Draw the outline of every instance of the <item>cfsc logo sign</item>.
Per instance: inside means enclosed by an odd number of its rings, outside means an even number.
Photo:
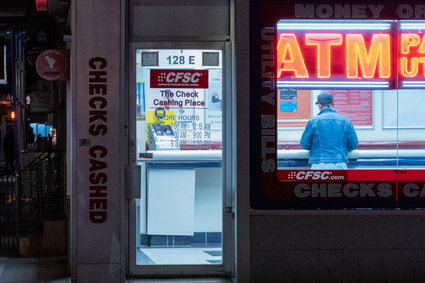
[[[290,171],[292,172],[288,173],[287,180],[305,180],[303,181],[310,180],[343,180],[346,178],[345,177],[341,175],[335,176],[332,171]]]
[[[150,69],[150,87],[153,88],[208,88],[208,70],[195,70],[173,69]]]

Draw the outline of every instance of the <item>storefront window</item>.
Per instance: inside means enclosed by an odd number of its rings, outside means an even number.
[[[316,103],[318,94],[326,92],[332,94],[334,98],[334,108],[336,112],[346,117],[352,122],[359,141],[358,147],[349,154],[348,169],[374,169],[425,168],[425,155],[423,150],[425,141],[425,119],[423,110],[425,106],[425,92],[421,90],[312,90],[278,89],[278,143],[279,169],[309,169],[311,164],[308,164],[309,152],[301,148],[300,140],[308,120],[318,115],[319,109]]]
[[[274,177],[275,181],[263,187],[260,196],[277,207],[318,208],[412,208],[425,207],[422,200],[425,180],[422,171],[425,167],[425,115],[423,110],[425,106],[425,37],[422,31],[425,27],[425,21],[395,20],[340,20],[279,20],[273,29],[264,28],[261,35],[263,40],[261,64],[263,70],[271,64],[266,53],[267,41],[275,44],[275,103],[270,99],[268,86],[274,85],[265,72],[261,75],[261,88],[262,164],[259,184],[264,184]],[[274,140],[272,128],[276,127],[276,160],[270,159]],[[272,116],[276,122],[270,122]]]

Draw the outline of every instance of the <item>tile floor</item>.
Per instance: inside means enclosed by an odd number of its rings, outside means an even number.
[[[201,248],[142,248],[138,251],[137,258],[137,264],[162,264],[167,265],[180,264],[184,265],[205,264],[222,264],[222,255],[221,248],[211,248],[203,247]]]

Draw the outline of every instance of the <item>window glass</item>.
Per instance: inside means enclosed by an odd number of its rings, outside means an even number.
[[[136,253],[138,265],[222,265],[223,218],[222,153],[222,127],[223,87],[222,50],[157,49],[137,50],[136,52],[136,114],[137,160],[142,169],[141,199],[138,199],[136,231],[137,246]]]
[[[309,151],[301,147],[300,141],[309,120],[320,113],[319,107],[316,103],[318,95],[322,93],[330,93],[333,97],[333,109],[339,114],[347,118],[352,124],[358,139],[358,145],[353,151],[349,151],[348,156],[349,160],[348,169],[380,169],[387,168],[396,169],[398,164],[398,156],[399,138],[398,129],[399,123],[413,123],[420,124],[417,119],[407,118],[411,115],[415,115],[408,109],[419,109],[421,95],[411,95],[413,105],[406,103],[398,103],[398,90],[312,90],[278,89],[278,104],[277,108],[278,126],[278,159],[279,169],[309,169]],[[420,139],[420,130],[417,124],[414,128],[406,129],[404,138],[408,143],[410,147],[417,147],[421,144],[413,141]],[[323,133],[323,139],[333,139],[333,136],[326,136],[332,133]],[[410,133],[410,143],[409,138],[408,133]]]
[[[425,90],[398,90],[396,95],[386,96],[384,102],[389,107],[397,106],[397,120],[395,121],[389,117],[384,120],[386,129],[391,130],[396,126],[398,137],[398,153],[399,169],[425,169]]]
[[[425,93],[421,88],[425,87],[423,62],[425,62],[425,37],[421,31],[425,26],[424,21],[402,21],[374,20],[356,21],[334,20],[319,22],[315,20],[279,20],[276,26],[276,75],[277,81],[276,100],[278,181],[283,181],[289,193],[281,197],[301,200],[295,205],[309,206],[308,200],[315,206],[326,207],[423,207],[421,189],[424,178],[420,170],[425,168],[424,144],[425,140]]]

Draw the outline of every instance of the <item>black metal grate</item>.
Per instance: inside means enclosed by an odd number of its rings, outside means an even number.
[[[0,254],[13,253],[17,253],[18,249],[17,221],[18,209],[16,189],[16,178],[9,176],[0,176]]]
[[[43,226],[43,220],[56,214],[63,214],[64,210],[64,192],[60,177],[62,173],[62,164],[63,160],[60,154],[53,152],[44,152],[34,159],[20,171],[19,179],[20,205],[20,227],[19,232],[23,235],[29,234],[35,232],[40,232]]]

